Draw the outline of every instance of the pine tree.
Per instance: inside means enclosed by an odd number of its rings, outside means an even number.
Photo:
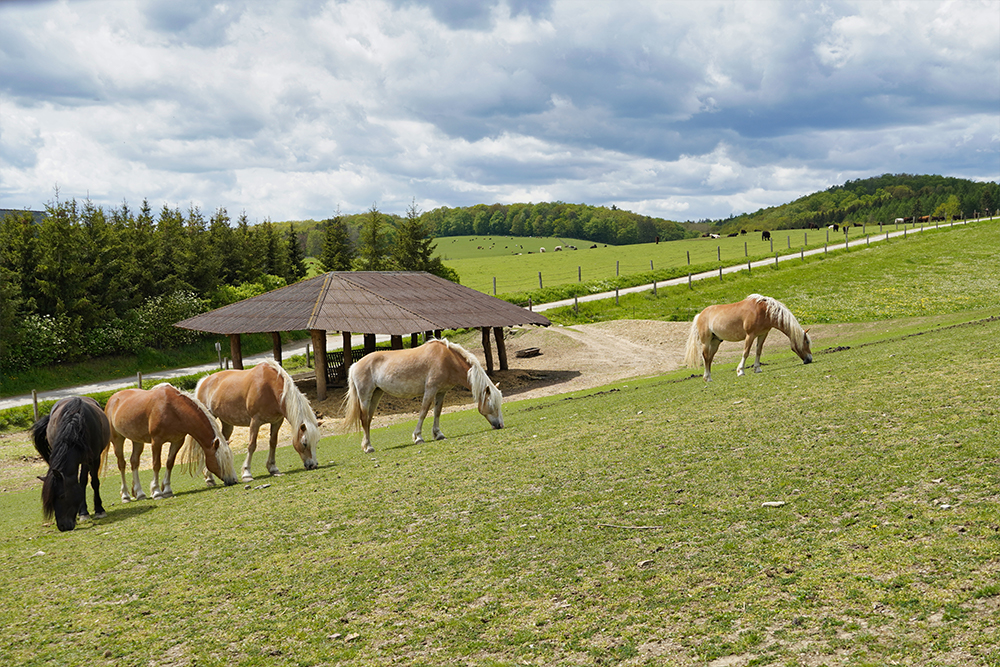
[[[320,258],[320,267],[324,272],[333,271],[349,271],[352,267],[352,263],[355,258],[355,252],[350,240],[347,224],[342,216],[339,207],[334,217],[325,221],[325,232],[324,241]]]
[[[383,216],[374,203],[362,225],[359,240],[359,246],[357,256],[351,265],[354,270],[379,271],[386,270],[393,268],[394,262],[387,252],[390,241]]]
[[[431,261],[431,256],[435,249],[433,239],[421,218],[420,213],[414,201],[407,207],[406,216],[399,224],[396,233],[396,240],[393,250],[393,258],[400,269],[411,271],[427,271]]]
[[[304,278],[308,272],[304,261],[304,257],[298,236],[291,225],[286,236],[287,256],[286,265],[287,267],[285,277],[287,283],[291,284]]]

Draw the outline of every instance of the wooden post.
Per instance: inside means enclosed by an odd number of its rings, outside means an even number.
[[[365,333],[364,336],[364,349],[366,354],[370,354],[376,350],[376,338],[375,334],[369,334]]]
[[[243,363],[241,347],[241,339],[240,334],[230,334],[230,341],[231,355],[234,369],[243,370]]]
[[[282,346],[280,332],[271,332],[272,339],[274,360],[280,365],[282,364]]]
[[[434,334],[433,331],[428,331],[424,333],[424,341],[426,342],[434,338]]]
[[[347,331],[342,331],[343,370],[344,376],[346,379],[348,377],[350,368],[353,362],[352,351],[353,346],[351,339],[351,332]]]
[[[401,335],[390,335],[390,346],[392,350],[399,350],[403,349],[403,341]]]
[[[317,400],[322,401],[326,399],[327,378],[326,374],[327,366],[326,343],[326,330],[310,330],[311,340],[314,352],[315,360],[315,375],[317,395]]]
[[[143,373],[139,372],[138,371],[137,376],[137,385],[139,389],[143,389],[142,374]]]
[[[442,338],[443,330],[435,330],[434,333],[434,337],[439,339]]]
[[[419,333],[412,333],[410,337],[410,345],[411,349],[419,346]]]
[[[33,389],[32,391],[33,411],[34,421],[38,422],[39,418],[38,401],[37,394],[37,390]]]
[[[496,341],[498,362],[500,370],[508,370],[508,364],[505,344],[503,331],[503,327],[494,327],[493,329],[494,337]]]
[[[490,327],[481,327],[482,338],[482,342],[486,364],[486,369],[487,373],[493,372],[493,360],[490,339]]]

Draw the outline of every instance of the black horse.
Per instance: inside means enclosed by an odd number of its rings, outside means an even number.
[[[74,530],[78,518],[89,518],[86,500],[86,482],[89,474],[94,493],[95,518],[107,517],[99,493],[100,456],[110,441],[111,434],[109,421],[97,402],[88,397],[70,397],[58,401],[49,414],[36,422],[31,430],[35,448],[49,465],[49,470],[43,478],[42,503],[44,515],[49,520],[54,514],[59,531]]]

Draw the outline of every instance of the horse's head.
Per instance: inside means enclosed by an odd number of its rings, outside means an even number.
[[[75,529],[78,513],[85,500],[85,491],[73,475],[65,476],[58,470],[51,469],[44,477],[40,477],[43,483],[42,494],[42,500],[43,512],[46,519],[50,519],[55,516],[57,526],[60,531],[69,531]]]
[[[812,362],[811,346],[811,340],[808,334],[808,329],[804,329],[801,343],[793,348],[797,355],[802,359],[805,364],[808,364]]]
[[[490,423],[494,429],[498,429],[503,428],[503,419],[501,409],[502,399],[502,395],[499,389],[489,381],[484,388],[478,404],[479,411]]]
[[[320,433],[317,427],[313,425],[303,422],[295,431],[292,442],[294,449],[299,455],[303,462],[305,469],[312,470],[318,468],[318,464],[316,452],[317,444],[320,438]]]
[[[207,469],[221,479],[227,487],[237,483],[234,464],[234,459],[232,451],[224,437],[219,436],[213,439],[212,445],[204,449],[205,463]]]

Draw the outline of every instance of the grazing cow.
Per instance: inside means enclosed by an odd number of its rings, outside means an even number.
[[[947,217],[943,216],[931,216],[931,221],[945,221]]]
[[[543,247],[540,247],[539,252],[541,253],[545,253],[546,251],[547,250]]]
[[[590,246],[590,249],[595,249],[599,246],[596,244],[592,244],[594,245]]]
[[[735,232],[727,235],[728,239],[729,238],[737,237],[739,234]]]
[[[769,240],[771,239],[771,235],[769,231],[765,230],[763,231],[762,232],[762,240]]]
[[[963,218],[958,214],[953,214],[951,218],[954,221],[960,220]]]
[[[896,218],[894,221],[895,225],[896,224],[904,223],[905,218]]]
[[[744,229],[742,231],[741,229],[739,233],[742,237],[743,236],[747,234],[747,231]]]
[[[720,235],[716,234],[710,234],[710,237],[713,239],[717,239],[721,238]]]
[[[918,218],[918,222],[929,222],[930,220],[930,216],[922,216]]]
[[[555,246],[554,251],[554,252],[558,252],[562,250],[562,246]]]
[[[912,223],[915,219],[911,216],[907,216],[902,219],[903,224]]]

